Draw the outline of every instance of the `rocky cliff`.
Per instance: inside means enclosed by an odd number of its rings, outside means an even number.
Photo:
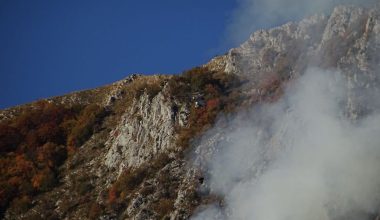
[[[274,102],[282,96],[285,86],[304,74],[309,67],[319,67],[344,73],[346,90],[344,115],[354,121],[373,111],[378,111],[380,102],[367,100],[377,98],[380,87],[378,67],[380,46],[380,9],[376,7],[371,9],[348,6],[339,6],[329,15],[316,15],[299,22],[289,23],[273,29],[256,31],[241,47],[232,49],[225,55],[217,57],[204,66],[187,71],[180,75],[160,75],[152,76],[134,75],[118,82],[104,87],[53,98],[1,111],[1,188],[0,195],[2,216],[6,219],[188,219],[198,208],[208,204],[224,204],[223,196],[212,193],[203,165],[218,151],[218,143],[229,136],[222,131],[204,135],[215,124],[217,117],[234,114],[255,105]],[[57,117],[56,109],[64,109],[55,125],[41,119],[35,120],[38,114],[48,117]],[[41,125],[48,125],[64,135],[45,132]],[[55,159],[58,154],[61,162],[45,162]],[[46,143],[55,143],[52,151]],[[223,123],[218,121],[218,126],[223,127]]]

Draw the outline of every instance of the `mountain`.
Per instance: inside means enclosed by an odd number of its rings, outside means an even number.
[[[297,22],[288,23],[279,27],[255,32],[240,47],[231,49],[227,54],[216,57],[203,66],[194,68],[178,75],[161,75],[147,76],[136,74],[101,88],[73,93],[7,109],[0,111],[0,168],[0,211],[3,219],[187,219],[214,204],[228,216],[229,199],[227,194],[214,189],[212,182],[212,171],[207,164],[221,150],[220,143],[228,139],[230,133],[239,129],[239,125],[230,126],[229,121],[237,117],[245,122],[256,115],[250,109],[279,102],[287,93],[288,89],[311,68],[318,68],[332,73],[339,72],[345,93],[338,103],[342,108],[341,115],[351,123],[361,123],[362,118],[380,111],[378,100],[380,86],[379,63],[380,39],[380,7],[366,8],[351,6],[337,6],[330,15],[316,15]],[[263,129],[262,134],[274,150],[281,147],[281,137],[284,131],[272,132],[269,125],[271,119],[259,121]],[[333,217],[316,219],[357,219],[359,211],[362,219],[377,219],[377,211],[359,208]],[[274,152],[266,149],[263,157],[269,165]],[[226,158],[243,163],[244,159],[226,157],[224,161],[227,174],[230,161]],[[330,82],[322,81],[320,87]]]

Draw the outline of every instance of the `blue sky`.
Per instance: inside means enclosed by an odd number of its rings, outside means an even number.
[[[0,109],[44,98],[63,94],[73,91],[92,88],[116,81],[132,73],[179,73],[194,66],[200,65],[206,62],[215,55],[226,52],[228,47],[224,42],[226,27],[231,18],[231,14],[236,5],[236,0],[212,1],[200,0],[165,0],[159,1],[135,0],[32,0],[0,0]]]

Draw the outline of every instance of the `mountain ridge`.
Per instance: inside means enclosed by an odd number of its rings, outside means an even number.
[[[214,58],[205,65],[186,71],[181,75],[156,75],[152,76],[132,75],[115,83],[91,90],[82,91],[0,111],[0,122],[12,132],[2,132],[2,143],[17,136],[20,142],[2,151],[1,166],[5,174],[1,183],[7,191],[1,191],[1,209],[4,219],[187,219],[204,206],[211,204],[225,205],[225,199],[220,195],[212,193],[206,172],[191,164],[193,159],[200,164],[206,163],[218,149],[218,144],[226,135],[221,132],[208,137],[204,134],[215,125],[223,127],[223,122],[217,120],[223,116],[228,116],[262,103],[273,103],[283,95],[286,85],[301,76],[310,67],[319,67],[344,72],[347,88],[347,97],[345,101],[345,115],[354,121],[378,109],[379,103],[366,101],[380,90],[380,79],[377,71],[379,64],[376,54],[380,47],[380,12],[378,6],[371,9],[349,6],[337,6],[330,16],[316,15],[299,22],[293,22],[268,30],[261,30],[253,33],[247,42],[223,55]],[[37,122],[27,130],[14,131],[31,122],[27,118],[37,114],[45,115],[55,114],[55,108],[66,108],[58,127],[68,126],[65,136],[58,141],[49,137],[35,135],[31,131],[43,130]],[[41,161],[63,150],[64,161],[52,166]],[[51,141],[60,146],[46,153]],[[28,171],[13,171],[10,166],[19,167]],[[20,164],[7,164],[13,159]],[[41,152],[38,157],[29,151]],[[37,138],[37,144],[30,139]],[[54,180],[49,181],[51,175]]]

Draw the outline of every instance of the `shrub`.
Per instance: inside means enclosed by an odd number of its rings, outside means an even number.
[[[141,194],[145,197],[153,193],[154,193],[155,187],[150,185],[146,186],[144,186],[140,191]]]
[[[166,76],[151,76],[147,77],[140,77],[136,78],[130,83],[126,85],[120,93],[120,98],[116,100],[112,108],[114,113],[118,116],[121,116],[125,111],[133,102],[134,100],[139,98],[142,94],[146,93],[150,99],[154,98],[162,89],[165,82],[168,77]]]
[[[93,134],[96,129],[96,125],[100,125],[99,124],[106,115],[107,113],[105,109],[97,105],[93,104],[86,106],[79,116],[68,137],[68,145],[72,147],[79,147],[87,141],[89,137]]]
[[[0,184],[0,218],[2,217],[2,213],[4,213],[10,202],[17,194],[17,190],[16,186],[13,185],[3,181]]]
[[[172,161],[166,154],[160,154],[153,160],[148,162],[133,170],[125,170],[119,177],[111,186],[108,191],[108,204],[115,208],[119,207],[128,200],[128,196],[137,190],[140,185],[148,178],[150,178],[157,174],[159,170],[160,170],[166,165]],[[148,194],[152,193],[154,189],[146,185],[141,191],[142,194]]]
[[[92,184],[88,182],[79,182],[78,184],[77,182],[76,189],[75,187],[76,192],[80,194],[80,195],[84,195],[91,191],[94,188]]]
[[[90,206],[88,214],[89,219],[98,219],[99,217],[103,212],[103,207],[99,204],[97,202],[93,202]]]
[[[197,67],[187,71],[183,73],[184,78],[187,78],[187,80],[190,84],[192,93],[193,92],[198,92],[203,91],[206,84],[219,84],[217,78],[216,80],[213,76],[213,72],[208,70],[208,68],[202,67]]]
[[[289,58],[289,55],[285,54],[280,54],[277,59],[276,63],[273,69],[274,74],[278,75],[280,78],[284,79],[288,79],[292,70],[292,64],[295,62],[291,60],[293,58]],[[293,59],[295,59],[294,57]]]
[[[123,190],[130,191],[131,191],[137,187],[142,183],[144,179],[147,175],[147,170],[143,167],[139,168],[138,168],[132,172],[130,171],[124,171],[124,172],[119,178],[116,185],[119,188],[123,188]]]
[[[18,154],[14,159],[14,163],[9,167],[7,172],[12,176],[19,176],[23,178],[28,178],[32,177],[35,172],[36,169],[32,161],[31,161],[27,158],[25,154]]]
[[[26,212],[31,206],[31,200],[29,196],[25,195],[22,196],[18,197],[17,197],[12,201],[11,206],[12,211],[19,214]]]
[[[152,98],[155,96],[162,90],[163,78],[162,76],[154,76],[150,77],[141,77],[137,79],[134,80],[133,83],[129,84],[127,90],[127,95],[128,93],[130,98],[137,98],[143,94],[144,92],[147,93],[150,98]]]
[[[48,169],[50,168],[46,168],[43,170],[38,172],[32,179],[32,184],[34,188],[40,191],[46,191],[50,189],[54,186],[57,181],[56,180],[55,175],[52,170]]]
[[[36,135],[37,135],[40,142],[40,143],[53,142],[60,143],[64,143],[64,138],[62,134],[63,133],[60,127],[59,128],[59,123],[57,123],[53,121],[50,121],[42,124],[38,127]]]
[[[113,208],[114,209],[119,208],[122,203],[126,202],[127,197],[140,185],[147,176],[147,169],[146,169],[142,167],[132,171],[124,171],[108,190],[108,204],[112,206]]]
[[[94,186],[91,183],[91,177],[86,174],[78,174],[75,176],[70,176],[74,179],[72,179],[73,185],[73,190],[79,194],[80,195],[84,195],[91,191],[92,190]]]
[[[116,202],[119,197],[120,193],[118,188],[115,185],[115,183],[108,191],[108,203],[112,204]]]
[[[206,100],[212,99],[220,96],[221,94],[222,93],[220,88],[212,84],[206,84],[204,89],[205,97]]]
[[[67,156],[67,153],[64,146],[55,144],[57,143],[47,142],[42,146],[37,149],[37,157],[36,159],[39,164],[45,164],[50,168],[54,168],[58,166],[64,162]]]
[[[18,129],[6,124],[2,123],[0,125],[0,153],[2,154],[8,152],[15,151],[22,140],[22,136],[18,130]]]
[[[172,161],[174,160],[171,158],[169,158],[168,154],[164,153],[161,153],[157,155],[153,161],[150,161],[149,168],[151,170],[150,173],[154,174],[156,170],[159,170]]]
[[[159,217],[162,218],[166,215],[170,213],[174,208],[174,201],[173,199],[169,199],[163,198],[158,201],[158,202],[153,205],[153,209],[157,214],[158,212]]]

